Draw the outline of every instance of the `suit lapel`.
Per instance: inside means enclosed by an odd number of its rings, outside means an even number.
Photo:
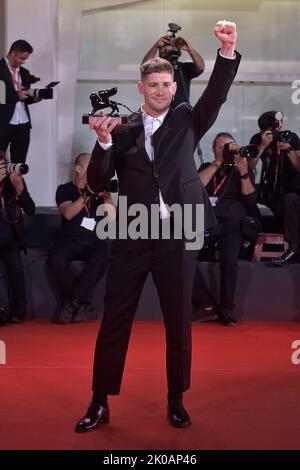
[[[131,132],[134,137],[137,147],[145,160],[147,164],[152,165],[152,164],[151,160],[150,160],[145,148],[145,136],[142,115],[140,112],[137,112],[130,116],[130,120],[129,124]]]
[[[171,117],[173,113],[173,109],[171,108],[170,108],[168,113],[165,118],[163,123],[153,135],[154,155],[154,157],[158,165],[160,165],[163,159],[164,153],[159,151],[161,148],[169,133],[170,129],[169,122]]]
[[[7,66],[5,59],[2,59],[1,64],[2,69],[3,67],[3,71],[6,76],[7,79],[10,83],[14,90],[15,90],[13,81],[9,68]]]

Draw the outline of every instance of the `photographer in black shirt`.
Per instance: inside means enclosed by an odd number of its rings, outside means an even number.
[[[219,225],[216,235],[218,248],[220,253],[220,301],[216,311],[222,322],[227,326],[234,326],[238,323],[233,313],[235,305],[234,300],[238,271],[238,257],[243,241],[247,239],[255,239],[259,231],[259,224],[256,218],[259,214],[256,204],[256,194],[253,174],[248,165],[248,159],[240,156],[238,152],[228,151],[228,146],[234,143],[234,148],[238,148],[232,136],[228,133],[222,132],[215,137],[213,144],[215,159],[212,163],[204,163],[199,170],[199,176],[208,193],[216,215]],[[194,284],[193,301],[195,312],[205,306],[205,300],[203,296],[203,290],[198,289],[202,278],[197,269]],[[226,155],[229,156],[229,161],[225,156],[224,146],[227,147]]]
[[[175,107],[183,102],[189,102],[190,94],[190,86],[191,80],[203,73],[205,66],[204,60],[196,50],[192,47],[190,43],[181,37],[176,37],[175,44],[173,46],[170,36],[163,36],[155,43],[142,60],[142,64],[155,57],[155,56],[158,51],[159,57],[167,60],[172,63],[174,70],[174,80],[177,84],[177,90],[173,101],[172,106]],[[193,62],[172,61],[172,53],[177,53],[182,51],[181,50],[188,52]]]
[[[75,163],[75,176],[73,181],[61,185],[57,188],[56,201],[61,214],[61,228],[54,247],[50,251],[47,263],[54,284],[59,297],[59,302],[53,321],[60,323],[74,323],[85,319],[92,310],[91,301],[96,284],[106,272],[109,253],[108,240],[100,240],[95,233],[96,219],[96,212],[99,205],[105,202],[112,204],[109,192],[104,192],[98,195],[91,194],[87,189],[87,168],[92,155],[84,153],[77,156]],[[75,260],[85,261],[85,266],[77,277],[74,277],[70,268],[70,263]]]
[[[259,152],[257,158],[251,161],[253,169],[260,158],[262,162],[262,169],[259,188],[259,201],[271,209],[276,218],[281,222],[283,219],[284,233],[284,238],[288,242],[289,248],[281,257],[272,259],[272,263],[278,266],[282,266],[287,262],[295,257],[296,253],[299,249],[300,223],[300,141],[298,136],[293,132],[283,130],[283,114],[279,111],[269,111],[264,113],[259,117],[258,122],[260,132],[252,137],[250,143],[258,146]]]

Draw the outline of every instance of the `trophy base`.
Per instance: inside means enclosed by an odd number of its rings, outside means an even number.
[[[100,118],[106,119],[105,118],[108,116],[101,116],[96,114],[90,115],[92,114],[86,114],[82,115],[82,124],[91,124]],[[112,122],[113,121],[117,120],[117,124],[127,124],[127,120],[128,116],[124,115],[114,116],[116,115],[112,116],[109,116],[112,118]]]

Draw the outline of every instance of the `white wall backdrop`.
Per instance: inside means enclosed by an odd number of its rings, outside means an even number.
[[[299,61],[300,25],[300,0],[294,0],[186,0],[27,0],[25,9],[23,0],[6,0],[6,45],[22,37],[33,44],[35,51],[27,66],[36,75],[43,77],[43,83],[53,80],[61,80],[55,99],[32,107],[33,126],[31,145],[28,160],[31,167],[29,182],[32,192],[38,205],[53,205],[56,186],[69,178],[73,159],[78,152],[92,150],[95,139],[88,127],[81,124],[81,115],[90,110],[89,94],[102,88],[118,86],[118,100],[135,109],[140,105],[140,98],[136,90],[139,63],[145,53],[166,30],[169,22],[176,22],[182,26],[182,34],[203,56],[206,62],[206,71],[201,77],[192,81],[191,102],[195,101],[204,88],[212,68],[218,44],[212,33],[215,21],[226,18],[236,22],[238,26],[238,48],[243,57],[237,80],[214,126],[204,138],[201,145],[206,160],[211,157],[210,149],[213,136],[221,130],[232,131],[241,144],[245,144],[257,129],[256,122],[259,115],[266,110],[281,109],[286,117],[286,127],[300,133],[300,105],[291,104],[291,81],[300,78]]]

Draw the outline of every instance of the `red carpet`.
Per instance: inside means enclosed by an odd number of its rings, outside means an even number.
[[[121,396],[110,398],[111,424],[85,435],[78,435],[73,432],[74,424],[84,413],[90,398],[91,372],[95,340],[98,329],[98,322],[63,326],[55,325],[43,320],[34,320],[21,325],[9,325],[0,329],[0,340],[5,341],[7,354],[6,365],[0,365],[0,415],[0,449],[103,449],[108,450],[141,449],[300,449],[300,366],[291,364],[292,342],[300,338],[300,325],[288,323],[243,323],[237,328],[225,328],[218,324],[193,324],[193,356],[192,389],[185,394],[185,404],[192,417],[192,427],[183,430],[172,428],[166,420],[166,385],[165,372],[164,331],[161,322],[135,322],[126,365]]]

